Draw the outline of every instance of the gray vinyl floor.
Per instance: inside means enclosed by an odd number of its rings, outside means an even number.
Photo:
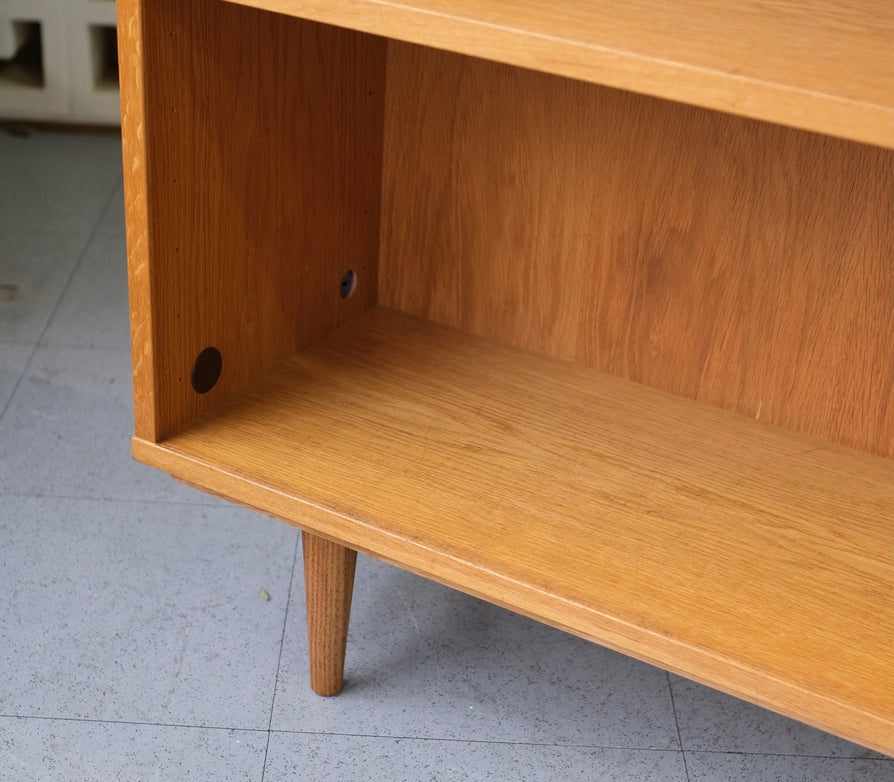
[[[0,131],[0,781],[43,780],[563,780],[572,780],[880,782],[894,780],[893,760],[362,556],[359,562],[344,692],[330,700],[311,695],[307,681],[302,564],[298,531],[183,487],[130,459],[131,394],[120,139],[115,136],[39,133],[26,139]]]

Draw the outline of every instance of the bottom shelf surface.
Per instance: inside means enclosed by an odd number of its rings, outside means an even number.
[[[894,498],[891,461],[815,440],[571,364],[499,345],[388,310],[373,309],[273,370],[235,398],[160,444],[134,439],[135,458],[213,492],[385,560],[883,752],[894,755]]]

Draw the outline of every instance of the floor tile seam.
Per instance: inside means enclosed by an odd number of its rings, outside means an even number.
[[[576,743],[495,739],[482,739],[451,737],[400,735],[369,733],[356,733],[333,731],[296,730],[272,728],[269,732],[273,734],[310,736],[330,736],[342,738],[353,738],[398,741],[439,742],[469,744],[495,745],[517,747],[535,747],[561,749],[600,750],[610,750],[661,753],[679,755],[681,750],[673,748],[660,748],[643,746],[586,744]]]
[[[232,504],[222,505],[219,500],[199,501],[152,499],[145,499],[129,497],[119,497],[46,493],[39,494],[18,492],[0,492],[0,497],[20,499],[38,499],[59,500],[77,502],[87,502],[148,505],[166,505],[178,507],[217,508],[233,508]]]
[[[330,731],[294,730],[273,728],[268,732],[279,734],[328,736],[408,741],[451,742],[473,744],[489,744],[515,746],[545,747],[562,749],[609,750],[682,754],[687,753],[713,755],[825,760],[880,760],[885,762],[894,763],[894,758],[882,757],[865,757],[857,755],[836,755],[805,753],[770,752],[735,750],[683,750],[672,748],[661,748],[641,746],[588,744],[576,743],[476,739],[449,737],[352,733]]]
[[[88,350],[96,350],[119,351],[130,353],[130,344],[114,345],[102,345],[84,342],[70,342],[64,341],[64,338],[55,338],[50,337],[42,341],[38,347],[45,348]]]
[[[682,738],[682,734],[679,723],[679,717],[676,706],[671,678],[668,671],[667,676],[669,689],[677,728],[680,749],[683,759],[686,779],[690,780],[688,769],[687,755],[702,754],[729,755],[773,757],[832,759],[862,760],[867,758],[855,755],[819,755],[796,753],[763,752],[736,750],[708,750],[691,748],[686,746]]]
[[[52,324],[60,308],[61,304],[69,290],[73,281],[82,265],[99,227],[118,189],[118,184],[124,175],[120,175],[116,177],[114,186],[111,188],[100,213],[93,223],[86,240],[71,271],[68,276],[61,293],[47,319],[37,341],[39,345],[43,345],[44,337]]]
[[[0,423],[2,423],[6,414],[13,402],[24,379],[30,370],[40,346],[38,343],[34,343],[31,347],[30,353],[23,369],[19,376],[16,380],[5,402],[0,409]]]
[[[126,237],[126,225],[117,230],[104,229],[101,227],[114,202],[115,197],[123,186],[124,177],[122,172],[117,177],[114,185],[108,198],[101,212],[98,220],[92,232],[93,235],[104,236],[122,236]]]
[[[85,239],[85,246],[96,229],[55,228],[51,227],[38,227],[13,223],[6,223],[0,220],[0,232],[7,232],[11,234],[35,236],[44,236],[56,238],[63,237],[67,237],[71,239]]]
[[[129,345],[115,346],[105,346],[85,344],[77,344],[71,343],[67,344],[48,340],[44,340],[43,333],[41,336],[41,342],[37,344],[37,348],[48,348],[68,350],[118,352],[129,356],[131,352]]]
[[[894,764],[894,757],[869,757],[858,755],[837,755],[806,753],[767,752],[736,750],[716,750],[688,749],[683,752],[692,755],[716,755],[746,757],[755,757],[824,760],[869,761],[878,761]]]
[[[152,727],[191,730],[202,730],[266,734],[316,736],[403,741],[436,742],[513,746],[518,747],[541,747],[559,749],[608,750],[682,754],[681,750],[649,747],[568,743],[473,739],[465,738],[351,733],[332,731],[307,731],[219,725],[168,722],[143,720],[110,719],[22,714],[0,713],[0,719],[48,722],[61,722],[98,725],[119,725],[139,727]],[[685,750],[691,754],[752,757],[823,760],[844,760],[848,761],[871,760],[894,764],[894,758],[882,757],[878,758],[846,755],[802,754],[730,750]]]
[[[689,773],[685,747],[683,742],[679,716],[676,706],[671,677],[669,672],[666,672],[666,681],[671,703],[677,735],[678,744],[680,749],[684,770],[685,779],[690,782],[690,777]]]
[[[285,645],[293,588],[295,572],[297,563],[299,546],[302,539],[297,535],[293,551],[293,557],[291,568],[285,608],[283,616],[282,630],[276,668],[273,685],[273,691],[270,706],[266,743],[262,771],[261,782],[265,780],[270,740],[275,711],[276,701],[278,691],[283,652]]]
[[[233,731],[249,733],[265,734],[269,733],[268,728],[260,727],[228,726],[222,725],[179,723],[145,720],[136,720],[101,718],[69,717],[56,715],[18,714],[0,713],[0,719],[48,722],[60,722],[95,725],[117,725],[141,727],[152,727],[191,730]]]

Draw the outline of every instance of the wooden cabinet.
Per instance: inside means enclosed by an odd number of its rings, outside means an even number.
[[[763,3],[405,0],[251,0],[118,0],[136,426],[134,456],[187,482],[304,529],[314,689],[327,694],[339,689],[356,550],[382,559],[881,751],[894,753],[894,258],[894,29],[890,4],[873,0]]]

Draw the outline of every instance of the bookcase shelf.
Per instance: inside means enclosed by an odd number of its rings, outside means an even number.
[[[889,461],[811,439],[571,364],[504,347],[392,311],[373,309],[273,370],[225,406],[158,445],[135,439],[136,458],[214,492],[641,659],[687,675],[833,731],[884,744],[893,711],[894,550],[890,544],[893,509]]]
[[[355,551],[363,552],[884,752],[894,753],[894,398],[894,152],[890,10],[868,0],[838,10],[832,3],[715,3],[459,2],[118,0],[135,410],[134,456],[180,480],[303,529],[313,689],[327,695],[340,689]]]

